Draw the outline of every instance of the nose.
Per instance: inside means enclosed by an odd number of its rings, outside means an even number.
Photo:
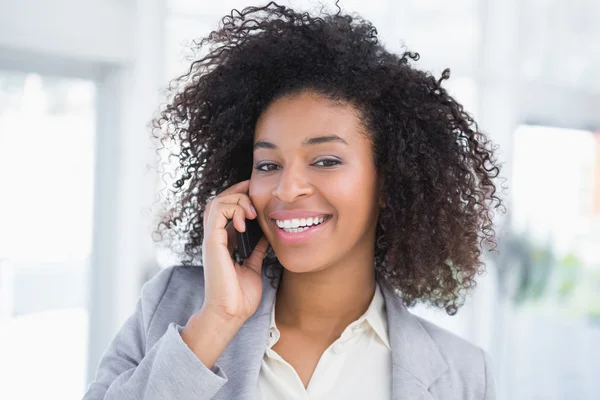
[[[291,203],[299,198],[308,196],[312,194],[314,189],[308,180],[304,170],[300,165],[296,167],[292,165],[289,165],[284,168],[280,174],[278,183],[273,192],[273,196],[285,203]]]

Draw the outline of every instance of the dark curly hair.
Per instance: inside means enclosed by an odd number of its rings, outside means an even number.
[[[203,235],[203,214],[205,206],[213,197],[234,183],[251,178],[253,137],[257,119],[270,103],[281,97],[309,90],[329,99],[352,105],[359,111],[362,123],[371,136],[376,168],[383,180],[382,209],[376,234],[375,271],[396,288],[408,307],[420,301],[445,309],[453,315],[464,302],[464,294],[475,285],[475,276],[486,267],[481,259],[483,244],[495,249],[495,234],[492,224],[493,213],[504,208],[493,181],[499,174],[499,167],[493,152],[495,148],[463,108],[441,85],[449,76],[449,69],[439,79],[411,65],[420,58],[418,53],[391,54],[379,43],[375,26],[360,17],[341,13],[312,15],[270,2],[262,7],[247,7],[222,18],[219,28],[195,44],[194,49],[208,53],[192,62],[188,72],[172,81],[169,89],[170,99],[154,122],[154,135],[169,154],[161,170],[168,177],[165,166],[174,165],[175,171],[163,192],[167,201],[155,233],[171,247],[177,241],[182,264],[189,265],[199,262]],[[281,271],[281,266],[271,248],[264,259],[265,274]]]

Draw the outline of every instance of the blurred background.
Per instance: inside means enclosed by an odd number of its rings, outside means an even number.
[[[158,248],[150,239],[151,205],[156,199],[160,181],[151,167],[157,162],[147,125],[158,109],[168,82],[191,63],[186,45],[210,32],[230,9],[264,4],[235,0],[212,2],[197,0],[0,0],[0,399],[80,399],[106,347],[134,307],[142,284],[160,269],[177,261],[166,250]],[[591,0],[343,0],[343,10],[357,12],[375,24],[386,47],[400,52],[403,46],[422,54],[418,66],[438,74],[447,66],[453,71],[447,86],[501,149],[509,213],[496,220],[500,254],[487,256],[488,269],[465,307],[454,317],[420,307],[414,311],[483,347],[493,355],[500,400],[600,399],[600,89],[600,2]],[[309,10],[314,0],[281,2]],[[333,1],[322,0],[333,11]]]

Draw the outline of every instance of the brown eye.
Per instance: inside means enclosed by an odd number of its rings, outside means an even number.
[[[334,158],[326,158],[316,161],[313,165],[324,167],[332,167],[341,164],[341,160]]]
[[[279,166],[277,164],[271,163],[261,163],[256,166],[255,169],[264,172],[268,172],[276,170]]]

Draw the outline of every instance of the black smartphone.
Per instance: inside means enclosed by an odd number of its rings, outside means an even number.
[[[237,245],[237,249],[239,253],[241,259],[247,259],[251,254],[263,234],[263,232],[256,218],[252,220],[246,219],[245,221],[246,225],[246,229],[243,233],[236,230]]]

